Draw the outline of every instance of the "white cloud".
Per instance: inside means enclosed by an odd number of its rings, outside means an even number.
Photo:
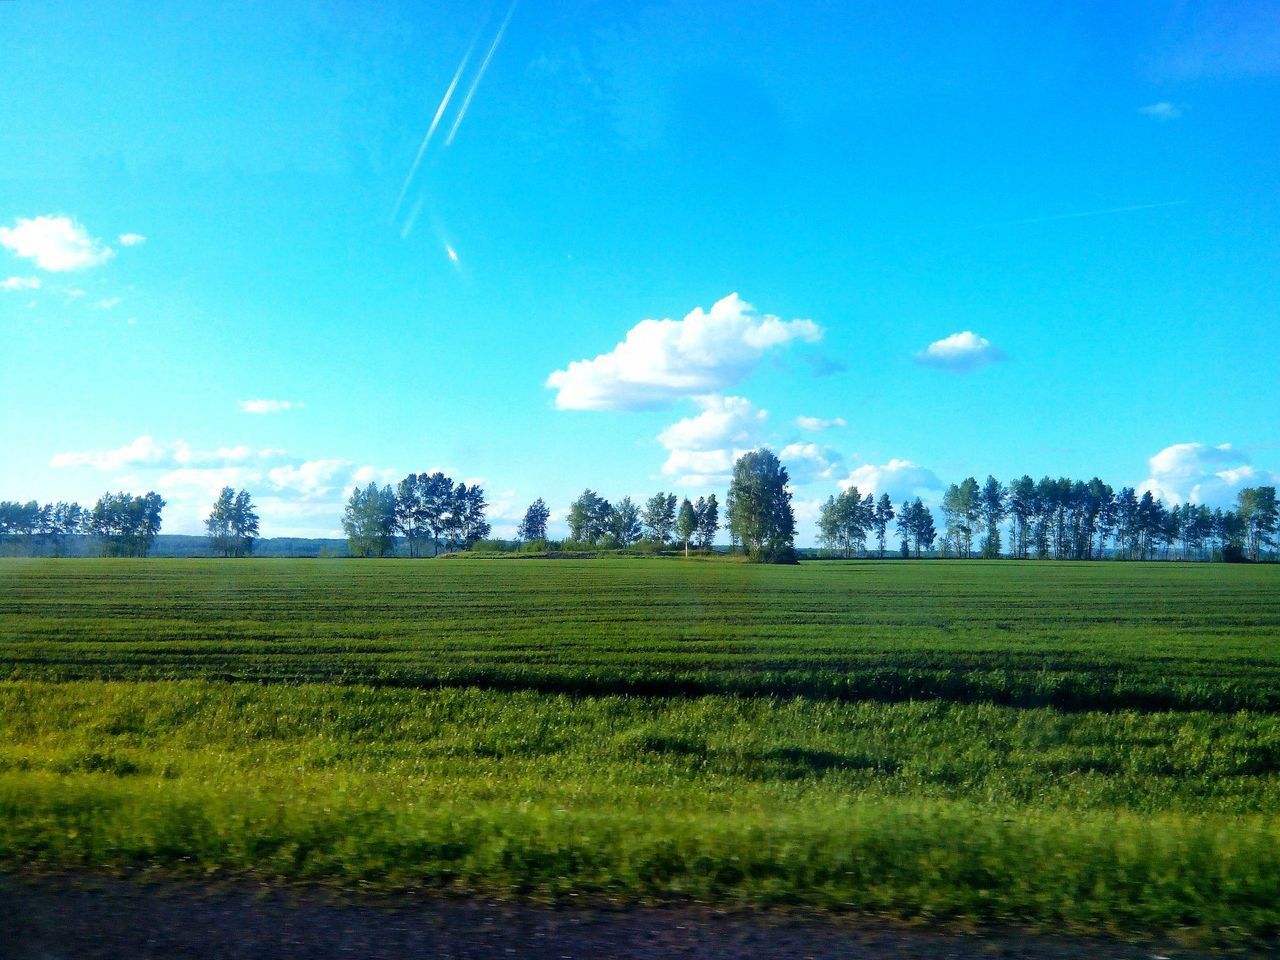
[[[1,281],[0,282],[0,290],[9,291],[16,291],[41,288],[41,281],[39,277],[29,277],[13,276]]]
[[[253,454],[252,449],[246,445],[219,448],[213,451],[194,451],[186,441],[178,440],[171,443],[172,459],[179,464],[189,464],[213,462],[234,462],[248,460]]]
[[[109,310],[113,308],[122,302],[120,297],[112,297],[97,301],[94,305],[96,309]]]
[[[372,482],[382,486],[396,482],[402,475],[396,470],[392,468],[378,468],[366,465],[359,468],[352,474],[347,485],[348,492],[351,488],[358,486],[363,487]]]
[[[752,443],[759,427],[767,417],[767,411],[757,409],[747,398],[732,396],[725,397],[712,394],[692,398],[703,411],[694,417],[682,419],[668,427],[658,436],[658,440],[669,449],[709,450],[730,445],[743,445]]]
[[[1167,121],[1180,118],[1182,114],[1181,108],[1170,102],[1164,101],[1140,107],[1139,112],[1145,115],[1161,121]]]
[[[807,416],[797,416],[794,422],[800,429],[812,432],[818,432],[837,427],[843,428],[847,426],[846,420],[840,417],[829,419]]]
[[[102,264],[113,255],[113,251],[90,236],[84,228],[66,216],[38,216],[34,218],[18,218],[13,227],[0,227],[0,244],[18,256],[34,260],[38,268],[52,272],[78,270]]]
[[[187,497],[194,494],[199,494],[211,500],[226,486],[241,488],[246,483],[261,479],[261,475],[236,466],[216,467],[182,467],[162,475],[156,481],[156,489],[169,499]]]
[[[702,411],[697,415],[679,420],[660,433],[657,440],[670,452],[662,468],[663,475],[679,477],[676,484],[686,486],[707,486],[727,480],[735,459],[757,443],[759,431],[767,418],[767,411],[757,409],[747,398],[710,394],[692,398]]]
[[[1266,485],[1280,482],[1280,476],[1255,468],[1245,455],[1228,444],[1213,446],[1196,442],[1173,444],[1148,459],[1149,477],[1136,488],[1139,494],[1148,491],[1171,506],[1188,502],[1216,506],[1226,506],[1233,502],[1239,489],[1247,486]]]
[[[590,360],[575,361],[550,375],[545,386],[557,390],[556,407],[562,409],[628,410],[658,407],[684,397],[721,390],[746,376],[764,353],[798,339],[813,343],[822,338],[823,329],[809,319],[785,321],[773,315],[760,315],[735,293],[716,302],[708,312],[697,307],[680,321],[646,319],[635,325],[612,351]]]
[[[266,414],[280,412],[295,409],[301,409],[304,405],[300,402],[283,400],[263,399],[253,399],[239,401],[239,407],[242,412],[253,414]]]
[[[914,356],[917,362],[953,373],[967,373],[1004,358],[1003,353],[986,339],[971,331],[963,331],[934,342]]]
[[[65,293],[68,298],[74,299],[86,296],[86,291],[78,288],[65,289]]]
[[[312,499],[325,496],[340,486],[350,473],[351,461],[340,459],[319,459],[296,465],[281,466],[268,471],[268,478],[278,489],[290,491],[306,499]]]
[[[792,484],[797,485],[804,485],[820,479],[830,479],[842,458],[840,454],[832,449],[815,443],[792,443],[783,447],[778,453],[779,458],[786,467]]]
[[[941,494],[944,485],[933,472],[908,460],[895,458],[882,465],[867,464],[857,467],[838,485],[845,490],[856,486],[862,495],[871,493],[877,496],[886,492],[895,503],[918,497],[928,501],[936,500]]]
[[[146,237],[137,233],[126,233],[118,236],[118,242],[123,246],[130,247],[140,245],[146,241]]]
[[[56,454],[50,461],[50,466],[56,468],[87,467],[106,472],[116,471],[127,465],[175,466],[182,467],[200,464],[230,464],[253,459],[254,451],[246,445],[219,448],[211,451],[194,450],[187,441],[181,439],[166,443],[159,442],[149,435],[144,435],[116,449],[93,451],[69,451]]]
[[[148,435],[144,435],[121,447],[104,451],[69,451],[56,454],[50,461],[50,466],[54,468],[88,466],[101,471],[115,471],[128,464],[156,464],[164,461],[168,453],[167,448]]]

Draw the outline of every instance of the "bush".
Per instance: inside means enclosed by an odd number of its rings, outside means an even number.
[[[773,547],[763,546],[750,552],[749,559],[756,563],[783,564],[797,564],[799,560],[794,547],[787,545]]]

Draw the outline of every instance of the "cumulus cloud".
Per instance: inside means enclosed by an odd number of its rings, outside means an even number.
[[[1004,359],[1004,354],[986,339],[971,331],[963,331],[931,343],[922,351],[915,354],[916,362],[957,374],[971,372],[991,363]]]
[[[871,493],[877,496],[886,492],[895,503],[918,497],[931,502],[941,496],[943,485],[934,472],[908,460],[895,458],[882,465],[867,464],[855,468],[839,485],[846,490],[856,486],[862,495]]]
[[[304,405],[300,402],[284,400],[266,399],[252,399],[239,401],[239,408],[242,412],[256,415],[275,413],[295,409],[301,409]]]
[[[735,293],[716,302],[708,312],[698,307],[681,319],[646,319],[635,325],[613,350],[594,359],[574,361],[549,376],[546,386],[557,391],[556,406],[560,409],[627,410],[659,407],[683,397],[722,390],[746,376],[765,353],[794,341],[816,342],[822,338],[822,328],[809,319],[784,320],[772,315],[760,315]]]
[[[1182,116],[1181,109],[1171,102],[1163,101],[1140,107],[1139,112],[1145,115],[1161,121],[1175,120]]]
[[[40,269],[52,272],[79,270],[105,263],[114,254],[111,249],[89,235],[86,229],[67,216],[40,216],[33,218],[18,218],[13,227],[0,227],[0,244],[18,256],[33,260]]]
[[[56,468],[88,467],[105,472],[117,471],[127,466],[148,465],[155,467],[183,467],[201,464],[228,464],[246,461],[254,458],[254,451],[246,445],[219,448],[207,451],[195,449],[185,439],[162,443],[149,435],[142,435],[129,443],[114,449],[87,451],[67,451],[56,454],[50,461],[50,466]],[[270,451],[264,451],[259,456],[263,460]]]
[[[167,446],[157,443],[150,435],[142,435],[131,442],[115,449],[94,451],[67,451],[56,454],[50,461],[50,467],[58,468],[88,466],[101,471],[113,471],[132,464],[157,464],[164,461],[168,453]]]
[[[372,482],[382,486],[395,482],[401,475],[393,468],[381,468],[367,465],[359,468],[353,472],[347,486],[348,490],[355,486],[366,486]]]
[[[829,419],[807,416],[797,416],[794,422],[802,430],[813,432],[818,432],[833,428],[847,426],[846,420],[838,417]]]
[[[1225,506],[1233,502],[1238,491],[1247,486],[1268,485],[1280,482],[1280,476],[1254,467],[1245,455],[1228,444],[1214,446],[1196,442],[1172,444],[1148,459],[1149,476],[1137,489],[1139,494],[1148,491],[1171,506],[1189,503]]]
[[[130,247],[140,245],[146,241],[146,237],[137,233],[125,233],[118,236],[118,242],[123,246]]]
[[[709,394],[695,397],[694,402],[702,409],[696,416],[681,419],[664,430],[657,439],[669,452],[662,469],[663,475],[677,477],[677,485],[700,487],[727,481],[735,458],[756,444],[760,430],[767,418],[767,411],[756,408],[747,398]]]
[[[109,310],[120,304],[122,302],[120,297],[113,297],[109,298],[105,298],[96,302],[94,305],[96,309],[105,310]]]
[[[798,485],[803,485],[832,477],[842,458],[840,454],[832,449],[815,443],[791,443],[783,447],[778,453],[779,458],[787,468],[791,483]]]
[[[297,464],[278,467],[268,471],[268,478],[277,489],[289,491],[305,499],[323,497],[343,486],[351,474],[352,462],[344,459],[318,459]]]
[[[679,420],[664,430],[657,439],[669,449],[685,449],[705,451],[728,445],[744,445],[752,442],[760,426],[767,418],[767,411],[758,409],[745,397],[721,396],[712,394],[695,397],[694,401],[702,410],[696,416]]]
[[[13,276],[0,281],[0,290],[7,291],[19,291],[24,290],[39,289],[41,285],[41,281],[39,277],[31,277]]]

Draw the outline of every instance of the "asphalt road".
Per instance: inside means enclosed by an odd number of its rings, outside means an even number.
[[[185,958],[217,960],[303,960],[407,958],[529,958],[535,960],[702,958],[786,958],[822,960],[988,960],[1089,958],[1093,960],[1189,960],[1207,955],[1171,946],[1131,945],[1105,939],[1063,939],[1029,936],[1007,931],[979,935],[900,928],[887,925],[689,907],[557,909],[504,902],[447,899],[339,901],[314,892],[282,891],[246,885],[206,887],[184,882],[151,882],[83,877],[29,878],[0,875],[0,957],[8,960],[138,960]]]

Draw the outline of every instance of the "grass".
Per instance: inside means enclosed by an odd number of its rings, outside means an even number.
[[[31,679],[215,679],[421,686],[442,685],[587,694],[701,695],[715,693],[883,700],[937,699],[1076,709],[1280,710],[1280,570],[1274,567],[1098,563],[808,563],[790,569],[673,560],[525,562],[146,561],[9,561],[0,564],[0,676]]]
[[[662,560],[576,562],[14,561],[0,564],[0,859],[25,866],[161,867],[392,890],[419,889],[786,905],[929,918],[1144,932],[1188,929],[1214,940],[1280,936],[1280,568],[1137,564],[811,563],[788,569]]]

